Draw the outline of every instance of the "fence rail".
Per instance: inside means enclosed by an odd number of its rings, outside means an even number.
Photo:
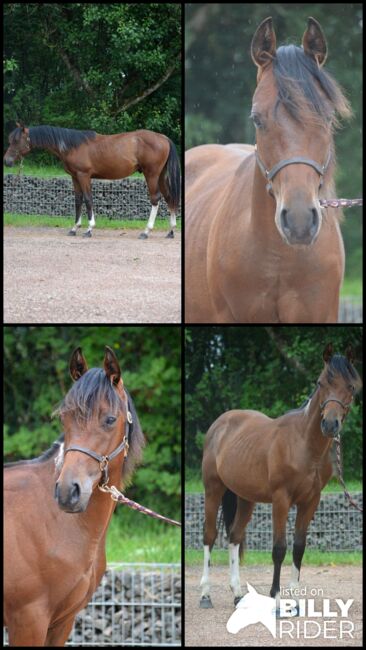
[[[22,175],[8,174],[4,178],[4,211],[16,214],[59,216],[66,216],[70,217],[75,215],[75,204],[73,188],[71,179],[65,178],[40,178]],[[108,181],[93,179],[92,184],[93,203],[96,216],[106,216],[112,219],[147,219],[151,210],[151,204],[145,180],[141,178],[127,178],[117,181]],[[162,199],[159,206],[159,216],[169,217],[169,212],[166,202]],[[82,214],[86,214],[85,203]]]
[[[351,299],[344,299],[340,301],[339,315],[338,319],[339,323],[363,323],[363,314],[362,303],[358,303]]]
[[[109,565],[100,585],[87,607],[77,615],[73,630],[66,645],[71,646],[91,646],[95,647],[124,646],[142,647],[147,646],[181,646],[181,566],[177,564],[134,564],[118,563]],[[8,645],[7,634],[4,628],[4,645]]]
[[[314,548],[325,551],[349,551],[362,550],[362,513],[349,506],[342,493],[331,494],[325,493],[321,498],[318,508],[310,525],[307,538],[307,547]],[[246,533],[246,548],[254,550],[272,550],[272,504],[257,503],[252,518],[248,525]],[[202,549],[203,539],[204,513],[204,494],[188,494],[185,500],[185,548]],[[216,548],[227,548],[228,544],[221,514],[221,506],[217,518],[218,535],[215,544]],[[287,537],[288,545],[292,546],[296,511],[295,507],[290,509],[287,526]],[[356,493],[351,496],[362,507],[362,493]]]

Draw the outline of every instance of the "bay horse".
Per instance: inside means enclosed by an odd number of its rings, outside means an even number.
[[[344,272],[344,249],[340,228],[340,212],[331,208],[321,208],[318,200],[335,197],[333,178],[335,158],[332,130],[337,125],[336,114],[346,117],[351,113],[348,103],[337,84],[323,68],[327,55],[327,45],[322,29],[315,19],[310,18],[302,40],[302,49],[292,45],[276,48],[276,38],[271,18],[266,18],[256,30],[251,46],[252,58],[258,69],[257,84],[253,99],[251,117],[256,129],[256,146],[236,144],[198,146],[185,153],[185,314],[187,323],[336,323],[338,318],[339,294]]]
[[[4,623],[8,628],[10,646],[64,646],[72,628],[76,613],[86,606],[102,577],[106,568],[105,546],[107,529],[116,504],[109,495],[98,489],[98,484],[110,481],[117,486],[128,481],[141,456],[144,438],[132,400],[124,386],[118,361],[113,351],[105,347],[104,368],[88,368],[80,347],[75,350],[70,360],[70,373],[74,383],[55,413],[60,416],[65,433],[39,458],[6,464],[4,473],[5,537],[4,570]]]
[[[81,225],[81,212],[83,201],[85,201],[88,217],[88,228],[84,236],[91,237],[95,219],[92,200],[91,179],[122,179],[138,171],[143,173],[147,184],[152,206],[150,215],[145,231],[138,236],[145,240],[153,229],[161,197],[165,197],[170,213],[170,230],[166,237],[173,238],[176,225],[176,213],[178,209],[180,197],[180,171],[178,155],[174,144],[167,136],[147,130],[142,130],[112,135],[102,135],[90,130],[83,131],[49,126],[39,126],[27,128],[17,121],[17,127],[9,136],[9,147],[4,156],[5,165],[10,166],[36,148],[42,148],[52,152],[62,161],[65,171],[71,175],[75,197],[76,218],[74,227],[69,231],[68,235],[76,235],[77,230]]]
[[[208,430],[204,445],[202,469],[205,492],[204,563],[200,605],[203,609],[212,607],[209,576],[210,556],[217,534],[216,522],[219,505],[222,501],[223,515],[229,540],[230,584],[237,605],[242,596],[239,574],[239,558],[242,552],[246,526],[249,522],[256,503],[272,503],[273,537],[272,557],[274,565],[274,572],[270,596],[277,599],[280,592],[280,571],[286,552],[286,523],[290,507],[296,504],[297,510],[293,548],[293,560],[291,586],[296,587],[299,581],[301,564],[306,544],[307,529],[319,503],[321,491],[332,475],[331,449],[334,438],[339,435],[345,418],[351,406],[354,396],[361,387],[361,380],[353,364],[353,349],[348,346],[345,356],[333,354],[332,344],[328,344],[323,351],[324,367],[317,382],[316,388],[303,406],[276,418],[271,418],[260,412],[252,410],[231,410],[218,417]]]

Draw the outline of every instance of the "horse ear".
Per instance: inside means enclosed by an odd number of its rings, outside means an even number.
[[[20,122],[16,122],[16,126],[24,131],[25,130],[25,126],[22,122],[18,121]]]
[[[118,361],[114,352],[110,347],[106,346],[105,348],[104,367],[105,372],[107,376],[114,385],[116,385],[120,382],[121,378],[121,372],[120,367]]]
[[[268,17],[258,27],[253,37],[251,45],[251,53],[252,59],[256,66],[261,67],[259,68],[266,66],[276,55],[276,38],[272,23],[272,18]]]
[[[346,357],[348,361],[352,364],[353,364],[355,358],[353,349],[351,345],[348,345],[345,352]]]
[[[329,363],[330,360],[333,355],[333,347],[332,343],[328,343],[324,350],[323,355],[323,359],[325,363]]]
[[[302,46],[305,53],[316,61],[320,69],[323,66],[327,57],[327,45],[325,37],[321,27],[317,21],[313,18],[309,16],[307,29],[305,30],[302,41]]]
[[[88,368],[87,364],[83,355],[81,347],[77,347],[74,351],[70,360],[70,374],[73,381],[77,381],[81,376],[87,372]]]

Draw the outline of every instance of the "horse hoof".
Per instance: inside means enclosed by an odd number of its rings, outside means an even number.
[[[88,238],[92,237],[92,232],[90,231],[86,231],[83,235],[83,237],[90,237]]]
[[[148,237],[148,235],[147,234],[143,232],[143,233],[140,234],[138,238],[141,239],[147,239]]]
[[[174,231],[170,231],[166,236],[166,238],[174,238]]]
[[[76,236],[76,231],[72,230],[71,229],[68,233],[69,236]]]
[[[210,596],[202,596],[200,600],[200,608],[206,609],[213,608],[213,607]]]
[[[234,598],[234,606],[236,607],[237,604],[241,601],[242,597],[243,596],[238,596]]]

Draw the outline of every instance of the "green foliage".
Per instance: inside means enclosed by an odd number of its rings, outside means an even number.
[[[293,408],[299,407],[311,393],[323,366],[322,355],[326,343],[332,342],[335,352],[343,354],[348,344],[352,344],[356,354],[356,365],[362,377],[362,327],[358,326],[292,326],[268,327],[264,326],[218,327],[186,327],[185,358],[185,406],[186,422],[185,450],[188,476],[197,476],[200,466],[205,435],[212,422],[223,412],[234,408],[258,410],[272,417],[276,417]],[[342,431],[342,448],[345,478],[360,479],[362,470],[362,418],[361,397],[358,395],[345,421]]]
[[[113,348],[120,362],[124,382],[132,396],[147,442],[144,452],[143,465],[136,473],[129,491],[130,497],[147,504],[154,509],[163,506],[167,515],[179,517],[181,485],[180,473],[181,441],[181,386],[180,329],[176,327],[112,326],[10,326],[4,328],[5,388],[4,409],[5,413],[4,452],[7,461],[37,456],[48,447],[61,433],[61,425],[57,419],[51,419],[51,414],[71,386],[69,374],[69,360],[74,349],[80,345],[90,368],[102,366],[105,344]]]
[[[92,129],[102,133],[116,133],[144,128],[162,132],[173,140],[180,149],[181,124],[181,64],[180,60],[181,40],[181,7],[179,3],[109,3],[105,4],[71,3],[21,4],[11,3],[4,6],[5,40],[4,68],[5,80],[5,95],[4,112],[6,137],[15,126],[15,119],[21,119],[28,125],[46,124],[79,129]],[[51,157],[45,152],[29,154],[44,162]]]

